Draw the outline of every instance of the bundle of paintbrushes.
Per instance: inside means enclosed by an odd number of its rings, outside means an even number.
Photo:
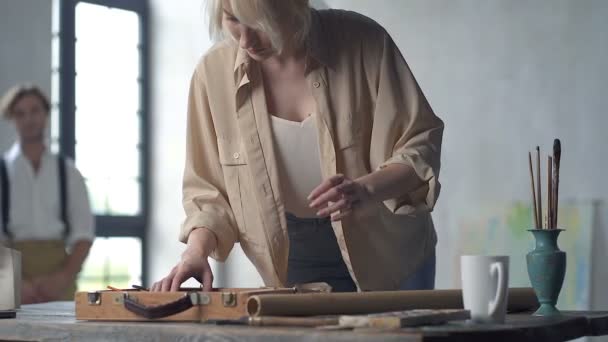
[[[533,214],[535,229],[556,229],[558,226],[558,208],[559,178],[561,155],[561,143],[559,139],[555,139],[553,146],[553,154],[548,156],[547,167],[547,188],[546,192],[547,198],[547,206],[543,221],[542,187],[541,164],[541,155],[539,146],[536,147],[536,182],[533,168],[532,155],[529,151],[529,166],[532,192]]]

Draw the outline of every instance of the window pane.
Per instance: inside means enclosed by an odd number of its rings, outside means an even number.
[[[53,35],[51,45],[51,69],[54,70],[58,70],[60,62],[59,54],[60,48],[60,40],[59,36],[55,33],[53,33]],[[53,88],[54,91],[57,88]]]
[[[111,215],[136,215],[140,213],[140,195],[139,191],[140,185],[139,181],[135,179],[128,179],[124,180],[116,179],[110,180],[110,185],[108,195],[109,210]]]
[[[91,116],[96,114],[105,117],[120,117],[122,113],[128,112],[136,115],[139,105],[139,86],[138,82],[139,70],[139,24],[137,14],[133,12],[84,3],[79,3],[76,8],[76,93],[76,104],[77,108],[87,111]]]
[[[51,142],[58,142],[60,137],[59,124],[60,120],[59,113],[59,109],[57,104],[53,103],[51,107],[50,114],[50,134]]]
[[[75,138],[77,142],[82,143],[99,144],[101,141],[108,149],[113,150],[126,147],[137,146],[140,141],[139,127],[140,117],[134,113],[125,111],[119,108],[113,109],[105,108],[102,106],[91,106],[86,105],[77,107],[76,114],[76,130]]]
[[[52,69],[51,78],[51,93],[50,102],[54,104],[59,104],[60,100],[60,78],[61,76],[58,68],[54,68]],[[53,60],[57,59],[58,61],[58,55],[57,57],[53,56]]]
[[[60,142],[56,139],[52,139],[50,144],[51,152],[56,154],[59,153],[60,148],[59,143]]]
[[[135,146],[131,145],[121,146],[114,141],[93,143],[89,141],[84,143],[77,141],[76,148],[76,165],[85,178],[137,178],[140,174],[140,150]]]
[[[139,114],[141,100],[139,32],[139,16],[134,12],[81,2],[76,5],[76,43],[75,48],[76,62],[76,111],[75,115],[76,165],[86,178],[93,204],[94,211],[99,215],[136,215],[141,213],[140,193],[142,188],[139,180],[141,175],[140,164],[141,160],[140,137],[141,118]]]
[[[97,179],[93,180],[89,179],[86,179],[86,183],[89,193],[91,204],[92,209],[95,215],[105,215],[109,214],[109,207],[107,190],[109,181],[106,179]]]
[[[50,123],[51,141],[50,145],[52,153],[58,153],[60,149],[59,146],[59,139],[60,135],[59,128],[59,110],[58,110],[60,98],[60,75],[59,71],[60,63],[60,8],[59,0],[53,0],[52,9],[52,30],[51,53],[51,87],[50,100],[52,108],[50,113],[51,117]]]
[[[93,178],[85,180],[89,190],[91,199],[93,212],[98,215],[136,216],[141,213],[140,189],[141,185],[139,179],[103,178]]]
[[[142,251],[141,239],[136,238],[96,238],[87,259],[84,264],[78,280],[78,291],[93,291],[105,289],[109,285],[118,288],[129,288],[134,284],[140,285],[142,281],[141,259]]]

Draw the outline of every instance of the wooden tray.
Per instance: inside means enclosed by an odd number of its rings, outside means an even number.
[[[289,294],[311,292],[327,292],[332,289],[325,287],[308,284],[291,288],[221,288],[208,292],[204,292],[199,288],[183,288],[175,292],[151,292],[134,289],[108,290],[89,292],[76,292],[75,297],[76,320],[109,321],[168,321],[201,322],[212,320],[234,320],[247,316],[247,300],[254,295],[277,294]]]

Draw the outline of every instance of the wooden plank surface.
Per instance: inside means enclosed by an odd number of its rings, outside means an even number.
[[[565,312],[563,316],[554,318],[535,317],[528,314],[516,314],[508,315],[506,323],[498,325],[482,325],[463,322],[455,322],[444,325],[386,331],[366,329],[357,329],[350,331],[327,331],[311,328],[279,328],[168,322],[147,322],[143,323],[127,322],[99,322],[75,321],[74,302],[56,302],[47,304],[27,305],[17,312],[17,319],[0,319],[0,340],[59,341],[81,340],[94,341],[125,341],[132,340],[161,341],[178,339],[192,341],[216,340],[227,341],[340,341],[351,342],[375,340],[388,341],[504,341],[564,341],[587,335],[608,335],[608,312]]]
[[[423,331],[426,341],[458,341],[463,340],[475,342],[480,341],[514,341],[523,342],[527,341],[552,342],[567,341],[588,335],[590,330],[587,319],[580,316],[565,316],[557,318],[548,318],[532,316],[528,314],[508,315],[505,324],[474,324],[467,322],[450,323],[446,325],[433,327],[425,327],[421,329],[402,329],[406,331]]]
[[[402,332],[389,332],[378,334],[348,331],[321,331],[313,329],[305,329],[235,326],[192,323],[166,322],[157,323],[153,322],[136,323],[132,322],[99,322],[75,321],[74,302],[54,302],[42,304],[25,305],[17,313],[17,319],[0,319],[0,340],[51,341],[170,341],[174,340],[195,341],[324,341],[362,342],[371,340],[415,342],[422,341],[422,337],[418,334]]]
[[[577,316],[582,314],[587,319],[588,323],[590,329],[589,336],[601,336],[608,335],[608,311],[585,312],[569,311],[565,311],[564,314],[568,316]]]

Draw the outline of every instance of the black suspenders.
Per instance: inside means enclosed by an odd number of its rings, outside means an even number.
[[[2,232],[12,241],[13,235],[8,228],[10,208],[10,187],[7,168],[4,158],[0,154],[0,188],[1,186],[0,200],[2,211]],[[58,154],[58,171],[60,199],[60,218],[64,225],[64,230],[63,235],[64,241],[68,237],[71,231],[71,227],[68,216],[67,205],[69,199],[67,189],[66,162],[65,158]]]
[[[65,241],[69,235],[71,231],[71,227],[70,222],[68,218],[67,205],[69,199],[67,189],[66,164],[66,159],[62,156],[58,154],[58,172],[59,176],[60,206],[60,218],[64,225],[64,229],[63,236]]]
[[[1,187],[0,199],[2,214],[2,230],[5,235],[10,239],[12,239],[12,235],[8,229],[9,213],[10,209],[9,194],[10,194],[9,189],[8,174],[4,158],[0,154],[0,189]]]

